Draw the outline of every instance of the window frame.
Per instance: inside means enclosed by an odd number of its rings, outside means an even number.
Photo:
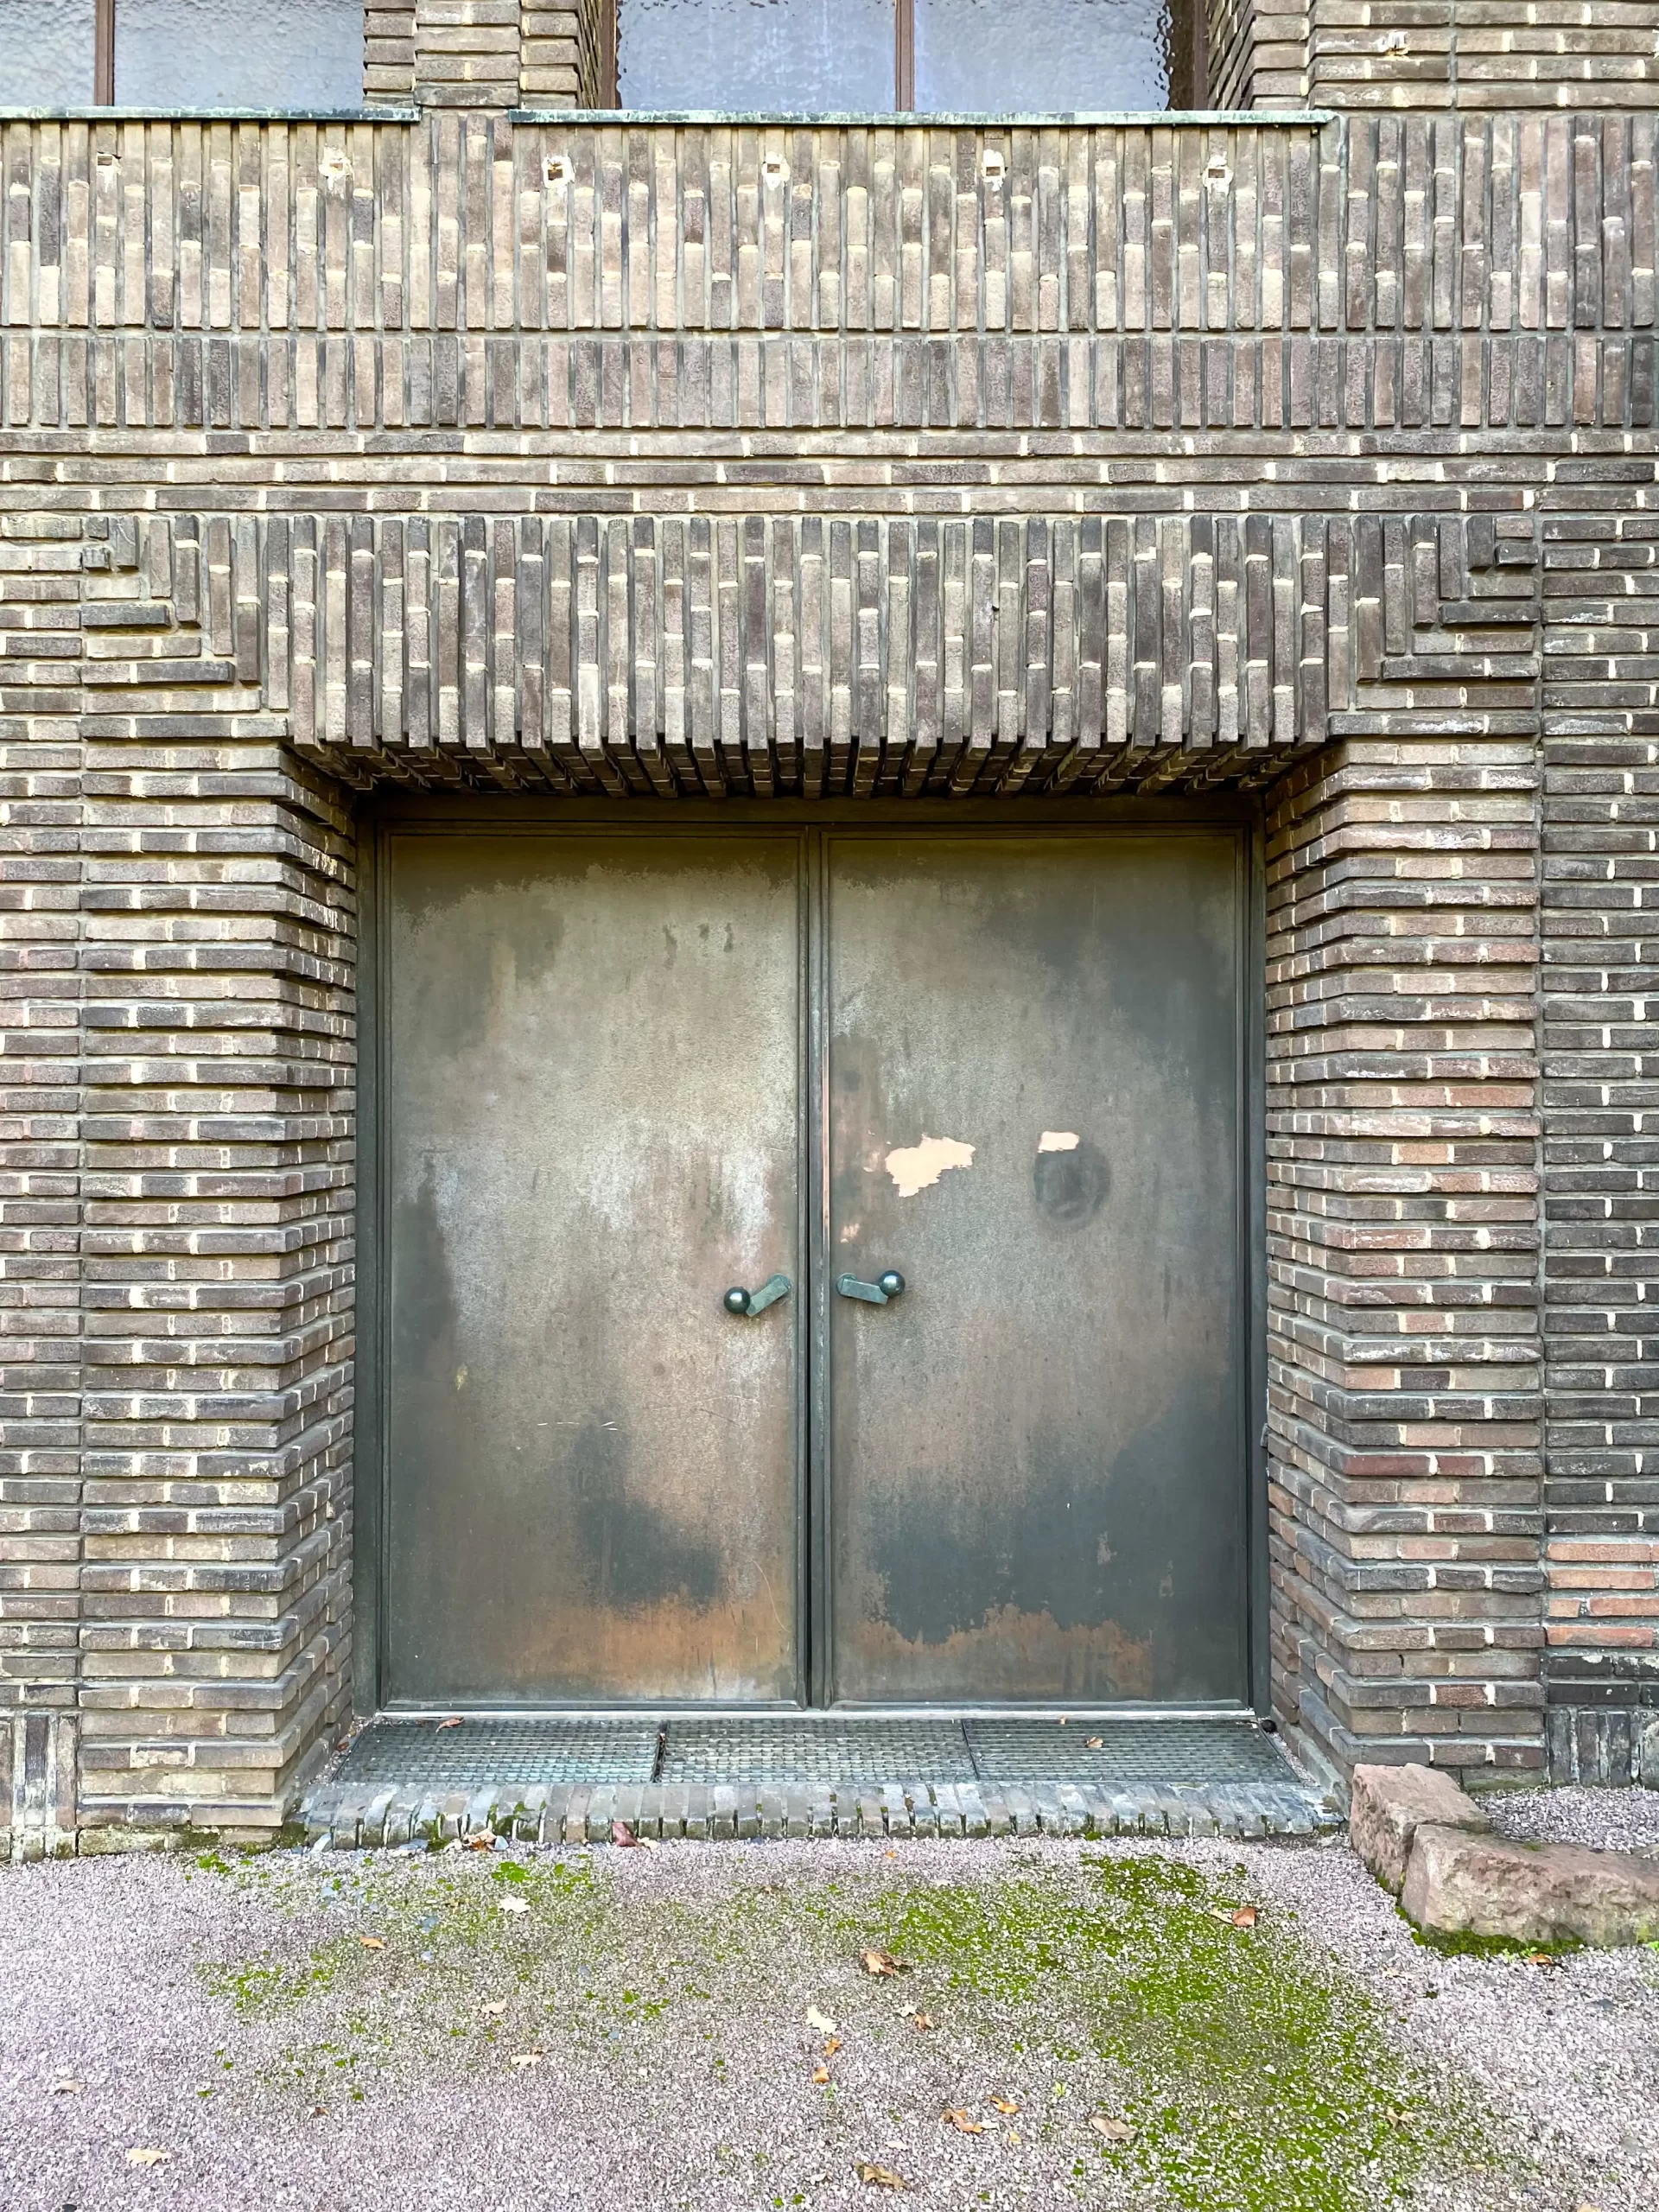
[[[92,105],[116,106],[116,0],[95,0]],[[613,48],[616,0],[607,0],[605,13],[612,26],[612,44]],[[610,82],[614,85],[613,56]],[[364,30],[366,38],[366,14]]]
[[[915,0],[894,0],[894,114],[915,114]],[[618,61],[620,9],[623,0],[602,0],[599,29],[599,105],[606,111],[627,112],[620,104]],[[1202,111],[1207,100],[1207,0],[1191,0],[1189,32],[1191,48],[1184,58],[1189,71],[1192,110]],[[114,0],[99,0],[100,13],[107,7],[112,11]]]
[[[96,0],[94,35],[94,105],[113,105],[115,99],[114,79],[115,46],[115,0]]]

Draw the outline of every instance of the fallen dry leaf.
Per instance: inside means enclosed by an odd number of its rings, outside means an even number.
[[[1127,2144],[1134,2139],[1136,2130],[1134,2126],[1118,2118],[1096,2113],[1090,2116],[1089,2126],[1107,2140],[1118,2144]]]
[[[626,1822],[618,1819],[612,1821],[611,1827],[611,1840],[613,1845],[623,1847],[633,1847],[637,1846],[638,1840]]]
[[[816,2085],[828,2084],[831,2078],[828,2065],[820,2063],[815,2069],[811,2076],[812,2082]]]
[[[824,2047],[825,2058],[832,2057],[842,2046],[842,2039],[837,2035],[831,2035],[827,2038]]]
[[[143,2146],[134,2146],[126,2152],[126,2162],[133,2167],[154,2167],[169,2160],[172,2155],[171,2152],[163,2148]]]
[[[918,2031],[925,2031],[932,2030],[935,2024],[931,2016],[925,2012],[918,2011],[912,2017],[912,2025]]]
[[[493,1850],[496,1847],[497,1840],[493,1832],[481,1832],[467,1839],[465,1848],[473,1851],[484,1851]]]
[[[1557,1955],[1546,1952],[1536,1952],[1527,1955],[1526,1963],[1546,1969],[1560,1967],[1560,1961]]]
[[[896,1859],[900,1856],[896,1849],[889,1848],[883,1853],[886,1859]]]
[[[509,2061],[510,2064],[516,2068],[526,2068],[531,2067],[541,2062],[543,2055],[538,2050],[513,2055]]]
[[[942,2122],[965,2134],[978,2134],[985,2132],[984,2124],[974,2119],[964,2107],[946,2107],[941,2114]]]
[[[1236,1909],[1231,1915],[1231,1925],[1244,1929],[1253,1929],[1256,1923],[1258,1916],[1258,1909],[1251,1904]]]
[[[857,2163],[854,2171],[858,2180],[868,2185],[892,2190],[907,2190],[911,2185],[903,2177],[884,2165],[867,2161]]]
[[[638,1847],[647,1851],[653,1851],[659,1847],[659,1840],[645,1834],[639,1834],[634,1838]]]
[[[1086,1747],[1094,1750],[1103,1749],[1103,1738],[1097,1735],[1086,1738]]]
[[[436,1723],[438,1730],[450,1729],[463,1725],[463,1716],[453,1716]]]
[[[498,2000],[483,2005],[481,2009],[486,2014],[499,2016],[506,2011],[510,2000]]]
[[[504,1913],[516,1915],[528,1914],[530,1909],[528,1902],[523,1899],[509,1897],[503,1897],[497,1901],[499,1910]]]
[[[384,1939],[372,1936],[359,1935],[359,1941],[360,1945],[367,1950],[382,1951],[386,1948]]]
[[[1019,2131],[1009,2129],[1006,2131],[1006,2139],[1010,2145],[1018,2146],[1023,2140]]]
[[[66,2095],[78,2094],[84,2089],[85,2084],[82,2081],[62,2077],[54,2082],[53,2091],[54,2095]]]
[[[874,1949],[865,1949],[859,1954],[859,1962],[865,1972],[872,1977],[886,1977],[912,1971],[909,1963],[897,1958],[888,1952]]]
[[[806,2024],[816,2032],[824,2035],[834,2034],[836,2024],[815,2006],[809,2006],[805,2015]]]
[[[989,2101],[994,2109],[1007,2117],[1018,2113],[1020,2108],[1016,2101],[1004,2098],[993,2096]]]

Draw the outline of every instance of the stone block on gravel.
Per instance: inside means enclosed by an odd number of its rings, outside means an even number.
[[[1419,1764],[1396,1765],[1359,1764],[1352,1775],[1349,1832],[1351,1846],[1376,1880],[1397,1896],[1405,1880],[1414,1837],[1420,1827],[1427,1826],[1484,1834],[1491,1828],[1487,1817],[1449,1774]]]
[[[1449,1936],[1465,1934],[1539,1943],[1573,1941],[1601,1948],[1659,1940],[1659,1862],[1625,1852],[1598,1851],[1573,1844],[1532,1844],[1427,1824],[1416,1829],[1402,1896],[1402,1910],[1425,1934]]]

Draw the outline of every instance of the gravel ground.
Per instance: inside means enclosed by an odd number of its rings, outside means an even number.
[[[1581,1844],[1599,1849],[1619,1849],[1659,1857],[1659,1789],[1566,1787],[1553,1790],[1484,1793],[1480,1801],[1500,1833],[1523,1840]]]
[[[1659,2198],[1651,2096],[1659,2071],[1659,1955],[1580,1954],[1544,1967],[1515,1955],[1447,1957],[1422,1948],[1343,1844],[1071,1845],[1042,1843],[666,1845],[659,1849],[72,1861],[0,1872],[0,2202],[11,2212],[172,2208],[538,2207],[850,2207],[888,2201],[860,2163],[902,2176],[914,2201],[941,2206],[1185,2206],[1218,2212],[1370,2212],[1386,2201],[1456,2212],[1519,2205],[1547,2212],[1649,2212]],[[857,1956],[866,1946],[896,1952],[913,1970],[872,1978]],[[1615,1831],[1624,1807],[1563,1811]]]

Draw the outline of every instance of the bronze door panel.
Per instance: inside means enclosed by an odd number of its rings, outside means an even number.
[[[556,1703],[664,1699],[794,1700],[799,1697],[801,1339],[805,1318],[797,1168],[802,1151],[802,849],[799,836],[636,836],[589,831],[579,836],[391,835],[382,918],[388,1258],[385,1694],[401,1703]],[[759,1289],[781,1273],[793,1288],[752,1314],[725,1308],[729,1287]]]
[[[842,1700],[1222,1700],[1246,1697],[1246,1472],[1241,1388],[1246,1303],[1240,1236],[1241,840],[1208,832],[1165,836],[833,836],[828,861],[829,1600],[833,1697]],[[880,1303],[868,1295],[890,1270],[904,1288]]]

